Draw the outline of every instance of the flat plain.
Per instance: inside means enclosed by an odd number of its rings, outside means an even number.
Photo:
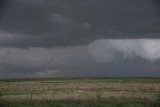
[[[38,78],[34,79],[1,79],[0,82],[0,107],[91,107],[89,106],[96,107],[159,107],[160,105],[160,78]]]

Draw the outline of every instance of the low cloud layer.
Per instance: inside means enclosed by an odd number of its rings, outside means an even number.
[[[115,40],[111,39],[107,40],[104,39],[100,40],[95,41],[89,45],[90,53],[91,53],[93,58],[97,58],[95,59],[99,62],[104,62],[114,60],[118,60],[119,58],[124,59],[132,58],[137,57],[145,59],[153,62],[160,59],[160,40],[158,39],[127,39]]]
[[[103,67],[103,74],[108,75],[107,70],[105,74],[105,70],[110,69],[110,64],[115,64],[121,70],[130,69],[128,70],[132,69],[131,65],[129,64],[135,64],[141,62],[141,63],[145,61],[145,62],[150,63],[151,67],[151,68],[147,70],[160,70],[155,63],[159,62],[160,60],[160,40],[158,39],[127,39],[123,40],[121,39],[117,40],[111,39],[100,39],[102,40],[97,40],[93,42],[88,45],[75,46],[65,47],[43,48],[33,48],[35,47],[25,49],[17,48],[0,48],[0,74],[1,72],[5,76],[5,72],[2,71],[8,71],[11,75],[14,74],[21,75],[26,73],[26,75],[39,76],[43,77],[48,76],[62,76],[65,74],[76,74],[80,73],[84,70],[86,75],[87,74],[98,73]],[[125,63],[121,65],[121,64],[117,65],[117,61],[119,63]],[[142,68],[148,66],[147,64],[142,66]],[[110,72],[115,72],[114,69],[111,69]],[[143,71],[145,76],[145,74],[147,71]],[[140,68],[139,66],[137,64],[137,68]],[[128,69],[127,66],[131,66]],[[154,66],[153,68],[153,64],[155,64]],[[104,67],[107,66],[109,67]]]

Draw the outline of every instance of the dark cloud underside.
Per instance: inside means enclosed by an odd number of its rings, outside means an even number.
[[[77,45],[86,44],[94,40],[104,38],[159,38],[160,30],[160,14],[159,1],[157,0],[111,0],[76,0],[30,0],[3,0],[0,2],[1,8],[1,14],[3,12],[0,19],[0,30],[4,32],[17,34],[21,35],[21,39],[14,37],[15,40],[2,43],[1,41],[1,46],[27,47],[35,46],[38,47],[47,47],[60,46]]]

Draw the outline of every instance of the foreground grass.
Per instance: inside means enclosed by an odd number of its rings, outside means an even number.
[[[97,102],[91,103],[88,102],[84,103],[77,103],[72,102],[68,103],[19,103],[13,104],[15,103],[9,104],[0,104],[1,107],[160,107],[160,103],[125,103],[119,102],[115,103],[117,102],[113,103],[97,103],[99,102],[95,103]]]
[[[0,80],[0,107],[160,107],[160,78],[58,78],[52,79],[48,78],[50,79],[6,79]]]

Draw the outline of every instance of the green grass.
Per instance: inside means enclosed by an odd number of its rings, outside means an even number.
[[[151,83],[149,82],[154,83],[152,82],[157,83],[157,82],[160,83],[160,78],[158,77],[83,77],[81,78],[25,78],[9,79],[0,79],[0,83],[3,82],[27,82],[34,81],[43,82],[41,83],[46,82],[47,84],[47,82],[51,83],[49,82],[53,83],[51,82],[55,83],[68,82],[144,82]]]

